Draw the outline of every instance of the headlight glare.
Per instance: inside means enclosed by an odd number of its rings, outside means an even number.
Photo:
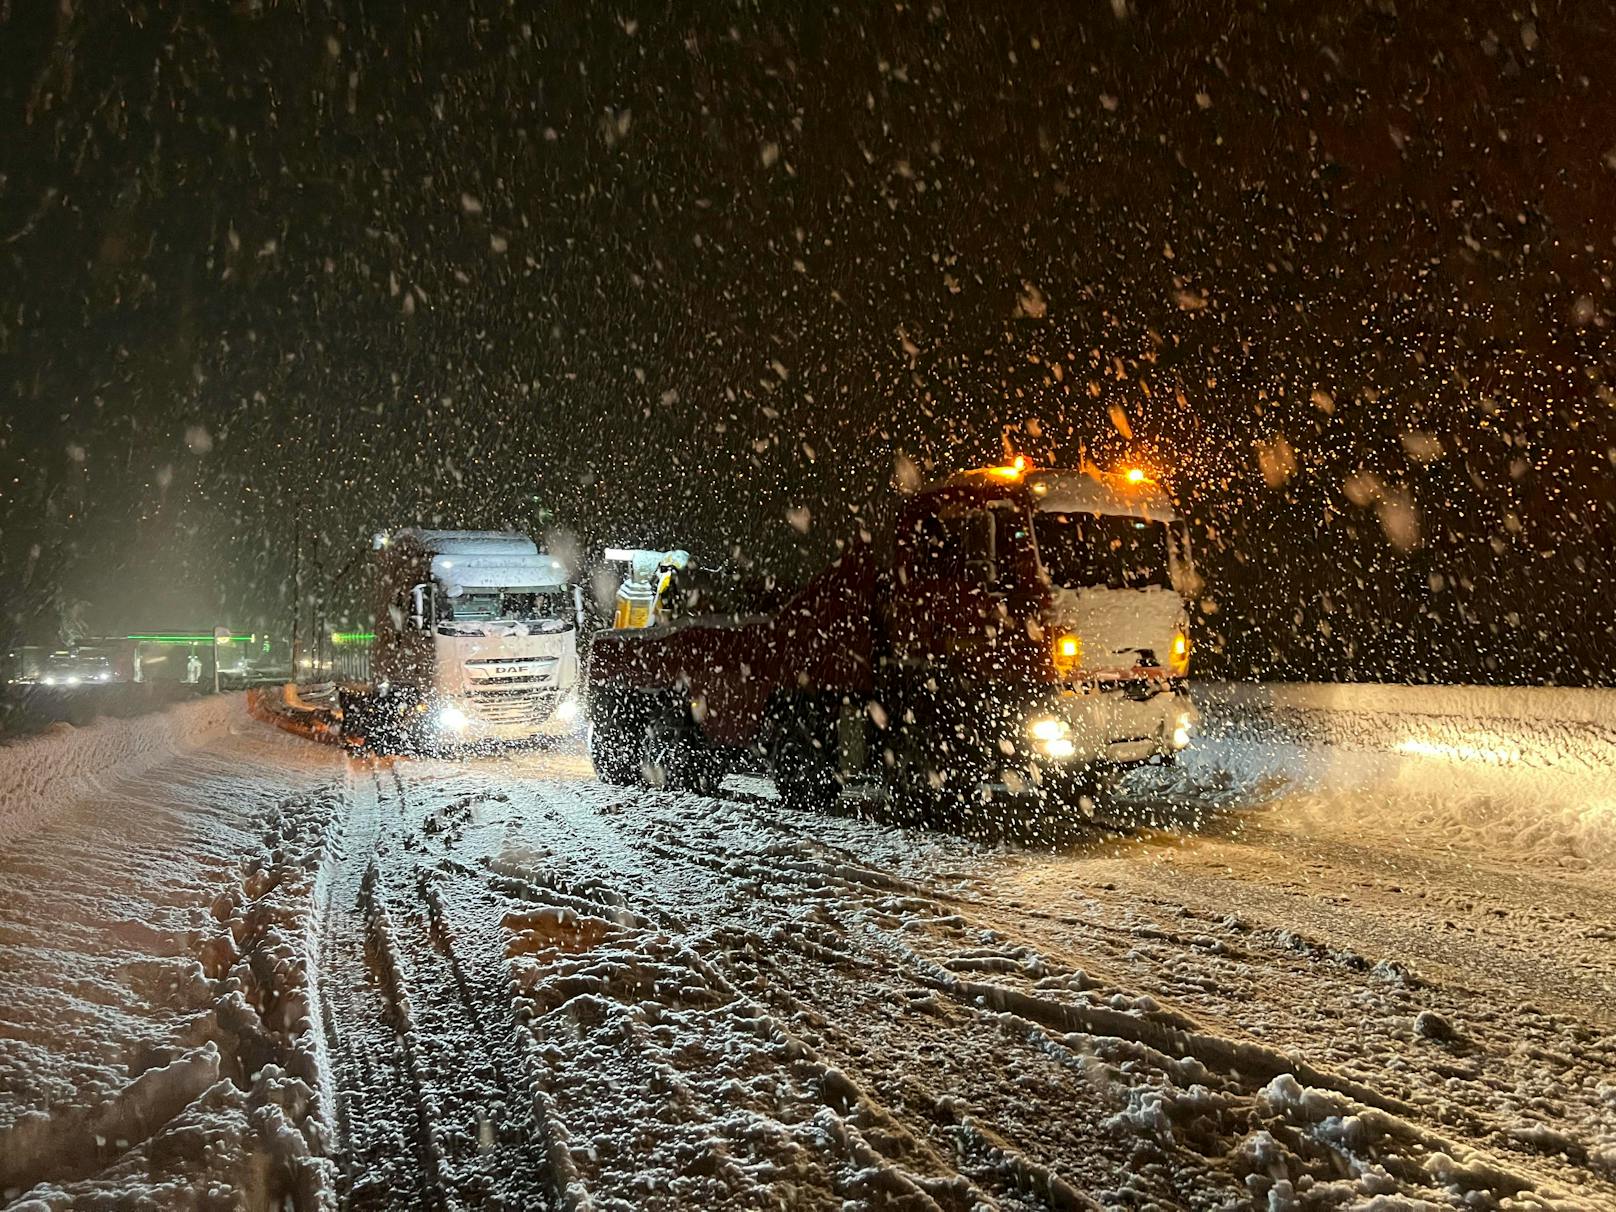
[[[1174,728],[1171,735],[1171,742],[1174,749],[1184,749],[1189,745],[1192,722],[1191,716],[1187,713],[1180,713],[1176,719]]]
[[[1048,742],[1066,738],[1070,732],[1070,725],[1064,720],[1053,717],[1040,717],[1029,723],[1029,732],[1034,739],[1043,742]]]

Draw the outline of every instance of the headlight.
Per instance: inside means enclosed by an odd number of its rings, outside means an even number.
[[[451,704],[443,707],[436,713],[435,722],[439,729],[446,731],[457,732],[462,731],[469,725],[469,719],[463,710]]]
[[[563,723],[570,723],[577,717],[579,709],[577,699],[569,697],[560,702],[555,710],[555,717]]]
[[[106,672],[101,672],[97,674],[97,680],[104,682],[110,680],[110,674]]]
[[[1037,743],[1037,749],[1045,756],[1056,759],[1070,758],[1075,753],[1075,746],[1070,737],[1071,728],[1068,721],[1054,716],[1032,718],[1028,725],[1028,732]]]
[[[70,686],[78,685],[80,682],[80,678],[76,676],[70,676],[66,678],[66,684]]]
[[[1187,747],[1190,742],[1190,733],[1192,726],[1191,716],[1187,713],[1182,713],[1177,716],[1171,739],[1174,749],[1182,749]]]
[[[1053,717],[1040,717],[1029,723],[1029,732],[1034,739],[1045,742],[1066,738],[1070,732],[1070,725],[1064,720]]]

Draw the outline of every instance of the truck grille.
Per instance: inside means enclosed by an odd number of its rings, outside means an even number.
[[[1164,676],[1131,676],[1115,674],[1103,674],[1089,680],[1088,687],[1103,693],[1118,693],[1135,702],[1146,702],[1163,693],[1171,693],[1174,689],[1174,683]]]
[[[552,713],[555,702],[555,693],[549,690],[521,689],[515,690],[504,689],[487,690],[472,688],[469,692],[469,699],[477,718],[492,724],[506,724],[543,723]]]

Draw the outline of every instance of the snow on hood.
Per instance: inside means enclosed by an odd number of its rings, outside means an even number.
[[[1185,606],[1177,592],[1161,586],[1136,589],[1071,589],[1052,587],[1054,625],[1079,636],[1084,644],[1084,666],[1101,669],[1109,665],[1135,665],[1139,648],[1151,649],[1158,660],[1165,662],[1170,653],[1174,632],[1185,623]]]

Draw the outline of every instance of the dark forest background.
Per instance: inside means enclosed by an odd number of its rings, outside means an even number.
[[[1193,519],[1207,586],[1200,668],[1244,676],[1601,682],[1616,680],[1616,289],[1616,11],[1599,4],[1188,3],[978,4],[660,3],[192,3],[0,0],[0,622],[13,639],[52,639],[62,616],[85,612],[97,629],[289,626],[294,549],[338,565],[376,529],[409,523],[560,528],[577,544],[680,545],[798,579],[887,511],[900,456],[939,473],[997,457],[1002,426],[1036,420],[1046,450],[1145,459],[1167,473]]]

